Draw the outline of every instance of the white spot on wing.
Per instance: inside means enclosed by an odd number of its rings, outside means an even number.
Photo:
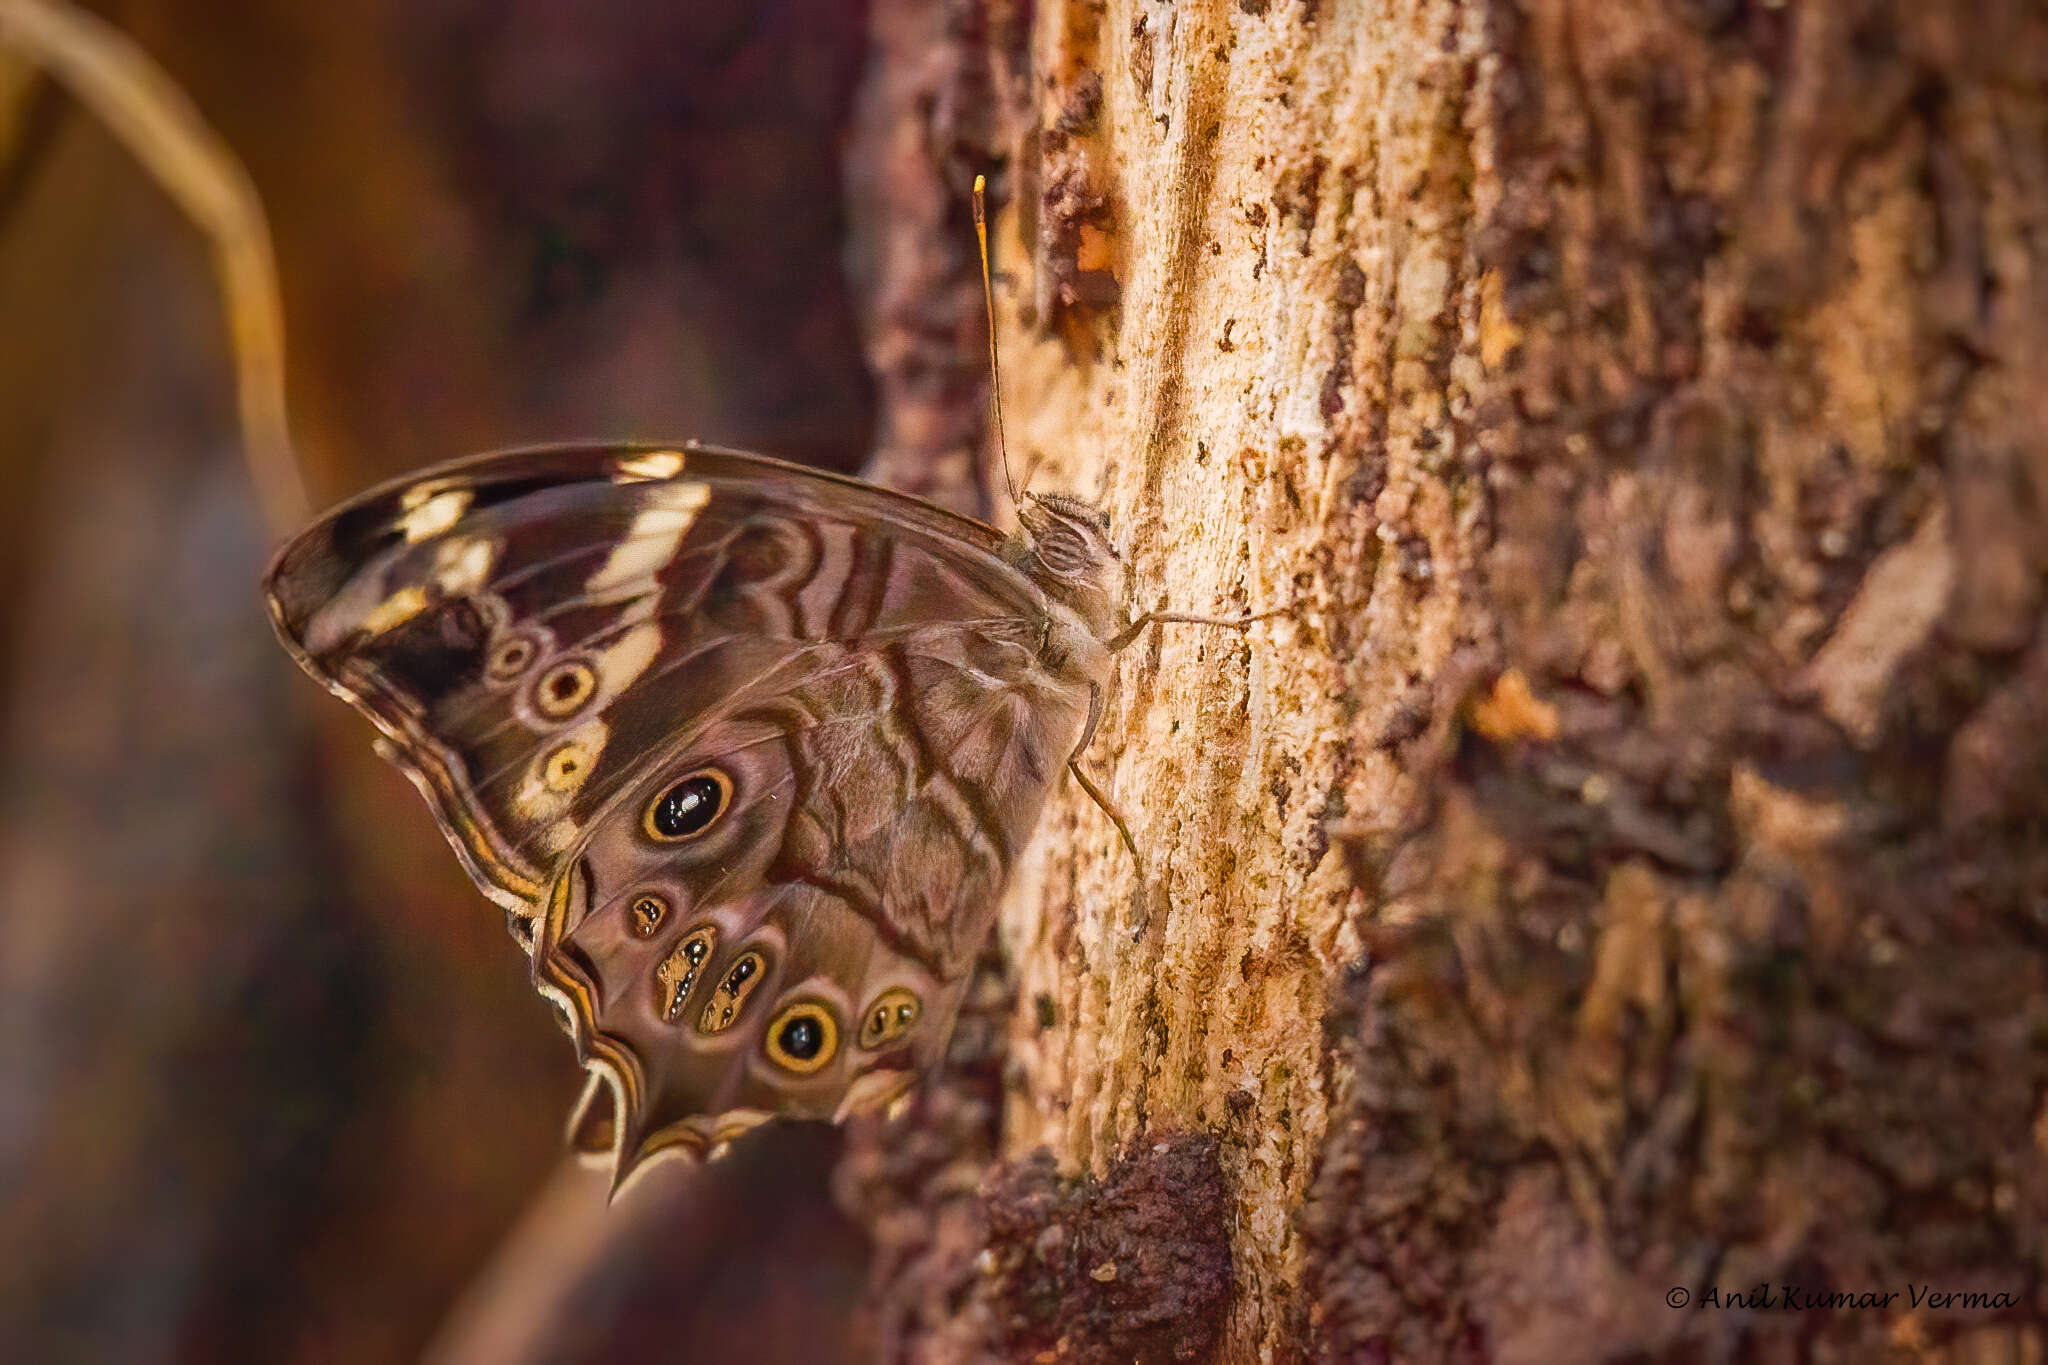
[[[614,481],[622,483],[669,480],[680,474],[685,466],[685,457],[681,451],[669,450],[643,453],[621,458],[614,465]]]
[[[466,488],[444,488],[430,483],[417,486],[407,491],[402,500],[405,510],[395,523],[408,543],[417,543],[447,531],[465,512],[473,499],[473,491]]]
[[[647,506],[634,518],[625,537],[586,584],[586,590],[594,595],[644,584],[653,574],[673,559],[696,516],[710,501],[710,487],[701,483],[680,483],[649,490]]]

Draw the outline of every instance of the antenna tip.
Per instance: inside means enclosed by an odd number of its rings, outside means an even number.
[[[985,174],[977,173],[975,177],[973,187],[974,191],[977,195],[982,194],[985,190],[986,179]]]

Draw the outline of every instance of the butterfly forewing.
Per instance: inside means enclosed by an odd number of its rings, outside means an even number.
[[[1049,603],[992,529],[890,491],[729,451],[602,446],[517,451],[438,469],[355,498],[284,549],[268,583],[272,615],[295,658],[376,723],[484,892],[531,923],[536,984],[568,1007],[581,1054],[616,1091],[611,1140],[624,1165],[664,1145],[706,1146],[743,1114],[830,1115],[936,1057],[1009,868],[1084,725],[1097,679],[1047,649]]]

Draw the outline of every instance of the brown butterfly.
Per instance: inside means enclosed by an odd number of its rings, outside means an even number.
[[[506,911],[539,990],[560,1006],[590,1080],[571,1133],[581,1148],[609,1153],[619,1177],[662,1150],[706,1151],[775,1114],[831,1119],[891,1101],[939,1059],[1005,882],[1057,777],[1092,734],[1117,648],[1159,613],[1122,621],[1123,571],[1099,510],[1071,497],[1028,498],[1014,537],[905,494],[756,456],[690,444],[538,447],[452,464],[369,491],[337,508],[282,549],[266,580],[270,613],[293,658],[382,731],[380,750],[419,786],[469,874]]]

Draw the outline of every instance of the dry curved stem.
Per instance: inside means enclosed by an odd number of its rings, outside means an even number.
[[[208,238],[229,324],[246,458],[268,524],[279,537],[302,525],[310,508],[289,434],[284,381],[284,337],[281,299],[270,235],[260,199],[242,164],[168,74],[122,32],[63,0],[0,0],[0,41],[29,55],[85,105],[128,149]]]

